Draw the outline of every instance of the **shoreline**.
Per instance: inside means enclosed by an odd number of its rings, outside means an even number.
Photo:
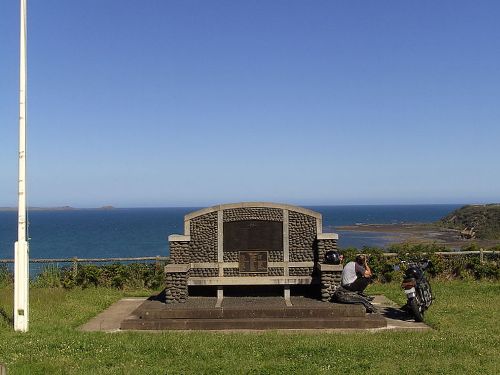
[[[388,245],[404,242],[419,244],[438,244],[458,249],[472,244],[476,244],[481,247],[492,247],[500,244],[500,241],[496,240],[472,239],[460,239],[460,231],[453,229],[443,228],[433,223],[402,223],[400,224],[360,224],[344,226],[339,226],[335,227],[336,231],[366,233],[375,233],[383,235],[388,241]]]

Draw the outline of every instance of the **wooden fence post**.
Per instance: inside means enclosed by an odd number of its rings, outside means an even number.
[[[484,252],[483,248],[480,248],[480,263],[483,264],[484,262]]]
[[[76,257],[72,259],[72,273],[74,278],[78,277],[77,276],[78,270],[78,260]]]

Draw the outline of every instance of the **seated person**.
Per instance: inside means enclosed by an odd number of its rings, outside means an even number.
[[[366,256],[362,255],[358,255],[354,261],[349,262],[344,266],[342,274],[341,286],[346,289],[350,291],[357,292],[362,295],[365,296],[363,292],[370,282],[372,274],[370,267],[368,266]]]

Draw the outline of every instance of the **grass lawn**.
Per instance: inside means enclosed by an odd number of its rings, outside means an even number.
[[[12,313],[12,289],[0,287],[0,362],[7,366],[9,374],[241,374],[427,374],[498,374],[500,370],[500,282],[432,282],[437,299],[425,318],[436,330],[425,332],[364,332],[344,334],[321,333],[303,334],[270,332],[260,333],[214,333],[192,332],[138,333],[134,332],[116,333],[87,333],[76,331],[77,327],[128,293],[109,289],[70,290],[33,288],[31,292],[31,320],[29,333],[14,333],[8,321]],[[398,302],[403,302],[404,296],[396,283],[369,286],[368,293],[381,293]]]

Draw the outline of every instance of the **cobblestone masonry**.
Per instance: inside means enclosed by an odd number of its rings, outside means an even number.
[[[182,264],[202,262],[217,262],[217,240],[218,216],[216,211],[190,219],[190,231],[191,241],[187,242],[181,241],[170,242],[170,252],[172,264]],[[323,261],[326,250],[337,250],[336,240],[322,240],[316,241],[316,218],[305,214],[289,210],[289,247],[290,261],[294,262],[307,261]],[[214,268],[205,268],[201,269],[192,269],[187,272],[167,273],[166,303],[185,302],[188,295],[187,281],[190,276],[197,277],[217,277],[219,270]],[[259,220],[283,222],[283,210],[278,208],[258,207],[242,208],[224,209],[223,214],[224,222],[247,220]],[[321,292],[322,300],[328,301],[340,282],[341,272],[323,272],[320,277],[321,281]],[[240,273],[238,268],[224,268],[223,272],[224,276],[251,276],[255,277],[264,276],[284,276],[284,267],[269,267],[267,273]],[[314,267],[290,267],[289,272],[290,276],[314,276]],[[284,251],[268,251],[268,262],[279,262],[284,261]],[[223,252],[223,262],[239,262],[239,251]]]
[[[227,209],[223,211],[223,218],[224,222],[240,221],[245,220],[254,220],[277,221],[283,221],[283,210],[275,208],[236,208],[232,209]]]
[[[166,273],[166,284],[167,286],[165,291],[166,297],[166,303],[182,303],[186,301],[188,295],[188,291],[187,280],[190,272],[177,272],[175,273]]]
[[[267,273],[240,273],[238,268],[224,268],[224,276],[228,277],[243,276],[259,277],[260,276],[284,276],[284,271],[283,267],[269,267]]]
[[[333,250],[333,251],[337,250],[337,240],[329,239],[325,240],[318,240],[317,243],[319,262],[323,262],[324,261],[325,253],[328,251]]]
[[[330,301],[333,294],[340,284],[342,271],[334,271],[332,272],[321,272],[321,300],[325,302]]]
[[[185,264],[190,263],[190,246],[189,242],[174,242],[169,242],[170,250],[170,257],[171,263],[178,264]]]
[[[312,276],[312,275],[314,271],[314,267],[290,267],[289,270],[289,275],[292,276]]]
[[[219,274],[219,269],[217,268],[202,268],[198,269],[191,269],[189,275],[191,277],[217,277]]]
[[[196,263],[197,262],[217,262],[217,212],[213,212],[191,219],[190,224],[190,229],[191,241],[189,242],[190,246],[190,262]]]
[[[284,252],[282,251],[278,251],[274,250],[272,251],[268,251],[268,261],[271,262],[280,262],[284,261]]]
[[[223,254],[223,261],[226,262],[239,262],[239,252],[237,251],[225,251]]]
[[[270,267],[269,266],[268,271],[269,276],[284,276],[284,268],[282,267]]]
[[[284,261],[284,255],[283,251],[268,251],[268,262],[280,262]],[[224,262],[239,262],[239,252],[237,251],[227,251],[229,252],[224,252],[223,257]]]
[[[227,277],[233,277],[240,276],[238,268],[224,268],[223,271],[223,275]]]
[[[289,239],[290,261],[294,262],[303,261],[314,261],[315,243],[317,233],[316,228],[316,218],[307,215],[292,211],[289,211]]]

